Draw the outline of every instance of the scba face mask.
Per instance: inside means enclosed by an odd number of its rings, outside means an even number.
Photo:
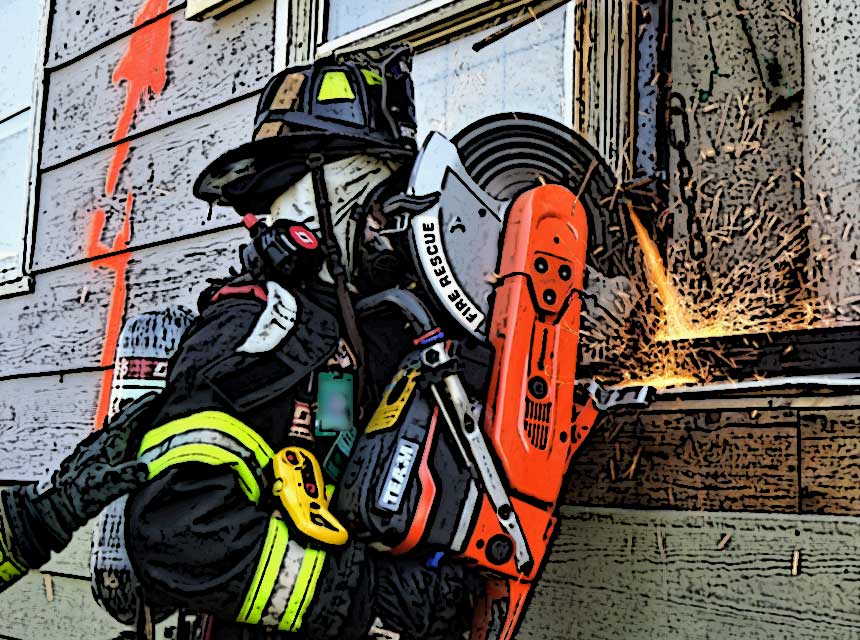
[[[398,163],[365,155],[357,155],[337,161],[325,164],[321,167],[327,192],[326,196],[330,204],[331,226],[335,242],[338,246],[342,265],[348,275],[353,272],[356,261],[357,235],[362,225],[352,214],[362,206],[379,185],[391,176],[398,167]],[[319,206],[312,173],[308,171],[305,175],[274,200],[269,210],[268,222],[272,224],[277,221],[292,222],[304,225],[319,237],[322,233]],[[320,279],[329,283],[334,282],[327,264],[319,272]]]

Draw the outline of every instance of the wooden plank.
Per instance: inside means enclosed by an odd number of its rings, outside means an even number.
[[[800,416],[801,434],[800,449],[802,492],[801,511],[812,513],[843,514],[860,515],[860,409],[804,412]]]
[[[108,307],[115,281],[113,272],[89,263],[81,264],[38,275],[33,295],[16,297],[3,301],[3,313],[0,324],[0,376],[23,375],[99,366]],[[237,246],[248,237],[245,229],[231,229],[166,245],[149,248],[133,253],[128,272],[128,298],[125,317],[173,303],[195,309],[197,295],[206,285],[206,278],[227,276],[229,266],[238,266]]]
[[[700,411],[684,413],[620,412],[607,416],[573,462],[567,497],[570,504],[712,510],[744,510],[792,512],[798,509],[797,453],[797,418],[792,411]]]
[[[82,438],[92,429],[101,378],[100,372],[93,372],[56,376],[46,376],[0,381],[0,481],[38,480],[48,475]]]
[[[107,222],[103,237],[112,238],[119,229],[124,216],[126,193],[134,193],[134,207],[131,214],[132,247],[164,241],[236,223],[240,220],[232,208],[215,207],[212,211],[192,194],[192,185],[200,171],[220,153],[250,139],[257,98],[252,97],[212,112],[149,134],[131,143],[128,160],[120,176],[115,197],[107,197],[104,192],[105,178],[114,150],[107,149],[43,174],[41,181],[34,267],[37,271],[85,258],[92,211],[101,208],[107,212]]]
[[[145,102],[131,125],[130,134],[139,133],[211,108],[231,98],[248,94],[261,86],[271,73],[273,60],[274,0],[259,0],[218,20],[195,22],[173,17],[171,43],[167,63],[167,80],[164,90],[156,100]],[[112,85],[113,71],[130,46],[130,35],[50,75],[44,130],[42,168],[48,167],[110,142],[126,97],[125,87]],[[145,47],[145,30],[159,27],[154,24],[136,33]],[[171,20],[170,15],[160,20]]]
[[[52,28],[48,56],[48,66],[56,66],[82,55],[107,41],[117,37],[132,29],[136,18],[143,4],[143,0],[77,0],[73,2],[67,1],[54,2],[52,10]],[[167,13],[183,4],[184,0],[167,0]]]
[[[856,637],[860,614],[856,602],[860,592],[860,567],[857,519],[753,514],[697,513],[565,508],[562,512],[560,531],[518,637],[522,640],[588,638],[613,640],[650,638],[696,640],[719,638],[744,640],[788,637],[808,639]],[[795,550],[798,554],[797,575],[791,575]]]

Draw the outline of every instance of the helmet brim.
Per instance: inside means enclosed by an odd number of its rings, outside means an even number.
[[[416,153],[414,145],[400,146],[364,136],[347,136],[329,132],[309,131],[304,132],[292,132],[288,135],[262,139],[246,143],[219,156],[204,169],[195,181],[193,192],[196,197],[209,203],[236,206],[246,200],[265,200],[273,190],[283,191],[299,180],[308,171],[307,159],[316,154],[321,155],[325,162],[332,162],[355,155],[363,154],[400,161],[412,160]]]

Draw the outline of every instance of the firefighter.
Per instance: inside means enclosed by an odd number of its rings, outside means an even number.
[[[373,412],[373,402],[413,344],[400,319],[390,314],[358,321],[352,306],[355,298],[398,274],[391,266],[391,249],[375,234],[382,200],[403,189],[415,152],[415,124],[408,50],[396,49],[383,56],[353,60],[324,60],[277,74],[262,92],[251,142],[227,153],[207,168],[195,184],[195,194],[208,201],[229,204],[244,216],[253,238],[242,251],[242,272],[215,284],[200,297],[200,315],[187,332],[171,362],[168,384],[159,399],[154,428],[142,441],[140,457],[148,464],[151,482],[130,497],[126,514],[128,554],[150,607],[178,607],[214,615],[210,639],[247,638],[292,631],[313,639],[365,637],[376,619],[403,638],[449,639],[463,636],[469,626],[477,580],[465,567],[436,558],[396,558],[349,539],[327,505],[332,489],[323,487],[322,465],[332,477],[337,471],[326,434],[335,434]],[[298,484],[278,472],[279,449],[285,463],[303,461]],[[353,412],[349,382],[353,382],[359,409]],[[322,396],[339,394],[334,410]]]
[[[29,483],[10,487],[0,492],[0,593],[19,580],[31,569],[38,569],[48,561],[52,553],[62,551],[69,543],[74,532],[116,499],[143,485],[148,477],[148,469],[137,457],[140,438],[151,425],[149,411],[153,406],[154,394],[148,394],[128,404],[102,429],[90,435],[63,461],[46,486]]]

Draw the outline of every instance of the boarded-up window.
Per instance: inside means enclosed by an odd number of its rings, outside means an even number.
[[[38,0],[3,0],[3,18],[0,22],[0,191],[3,195],[0,207],[0,293],[5,292],[4,285],[22,280],[25,267],[31,188],[30,182],[32,129],[34,118],[35,89],[39,75],[36,70],[42,54],[41,21],[44,4]]]

